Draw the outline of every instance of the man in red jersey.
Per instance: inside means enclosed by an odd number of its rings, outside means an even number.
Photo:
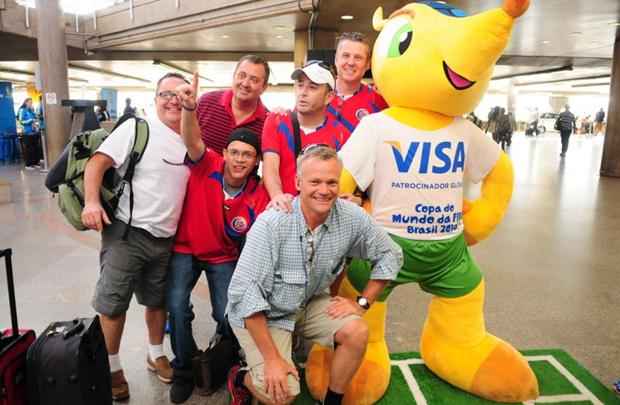
[[[211,149],[221,155],[230,134],[235,129],[244,127],[249,129],[260,137],[266,117],[267,110],[261,101],[260,97],[267,88],[270,71],[268,63],[262,57],[255,55],[245,55],[239,61],[234,71],[231,89],[211,91],[201,96],[196,107],[196,115],[198,119],[199,127],[193,130],[199,132],[207,148]]]
[[[347,130],[337,121],[328,119],[326,108],[333,96],[333,91],[335,84],[335,79],[328,65],[321,61],[309,61],[303,68],[295,70],[291,77],[295,81],[294,88],[296,103],[294,112],[289,114],[270,114],[265,122],[262,137],[262,149],[264,160],[263,167],[264,181],[274,206],[279,209],[290,211],[292,198],[297,192],[295,181],[296,161],[294,131],[292,120],[292,114],[296,114],[299,122],[299,131],[301,144],[300,149],[313,144],[323,144],[339,150],[348,135]]]
[[[330,118],[337,120],[346,127],[350,135],[364,116],[387,108],[387,104],[380,94],[370,86],[366,85],[361,82],[366,71],[370,68],[371,48],[364,34],[356,32],[345,32],[339,36],[336,49],[335,63],[337,71],[337,77],[335,87],[335,95],[327,109]]]
[[[167,306],[169,314],[171,343],[175,358],[171,363],[174,370],[173,383],[170,393],[170,400],[174,403],[183,403],[191,396],[194,386],[191,369],[191,360],[197,349],[192,333],[191,323],[194,317],[190,300],[191,293],[201,273],[205,272],[209,286],[213,317],[217,323],[217,333],[228,335],[230,331],[225,319],[228,287],[238,258],[245,235],[256,218],[264,209],[269,201],[269,196],[255,173],[260,159],[260,145],[257,134],[246,128],[235,129],[228,137],[223,152],[223,157],[206,146],[197,129],[199,124],[193,111],[196,106],[196,97],[199,77],[195,74],[191,85],[179,86],[176,90],[183,109],[181,130],[183,140],[187,148],[186,162],[191,169],[186,196],[171,259],[167,282]]]

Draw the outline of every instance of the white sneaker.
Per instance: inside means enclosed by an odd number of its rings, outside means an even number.
[[[33,170],[36,168],[32,166],[26,166],[25,169],[28,170]]]

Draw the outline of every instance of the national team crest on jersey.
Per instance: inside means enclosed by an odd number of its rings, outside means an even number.
[[[246,232],[248,228],[248,224],[247,220],[243,217],[241,216],[237,216],[231,221],[231,225],[234,230],[239,233],[244,233]]]
[[[356,110],[355,115],[358,120],[360,120],[364,117],[370,114],[368,110],[364,108],[361,108]]]

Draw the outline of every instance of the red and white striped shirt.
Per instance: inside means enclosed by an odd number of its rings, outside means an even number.
[[[231,105],[233,94],[232,89],[208,92],[202,95],[199,100],[197,110],[197,116],[202,138],[206,146],[221,155],[227,143],[228,137],[233,130],[243,127],[247,128],[256,134],[260,138],[263,129],[263,125],[268,111],[259,98],[257,107],[253,114],[241,123],[236,124]]]

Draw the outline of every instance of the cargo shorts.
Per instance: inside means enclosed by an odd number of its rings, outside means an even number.
[[[166,238],[157,238],[141,228],[131,227],[126,241],[122,239],[127,225],[121,221],[115,219],[112,224],[105,227],[102,233],[102,242],[100,256],[100,274],[92,301],[93,308],[99,313],[112,317],[121,315],[127,311],[134,292],[138,303],[148,307],[165,308],[166,275],[174,237]]]

